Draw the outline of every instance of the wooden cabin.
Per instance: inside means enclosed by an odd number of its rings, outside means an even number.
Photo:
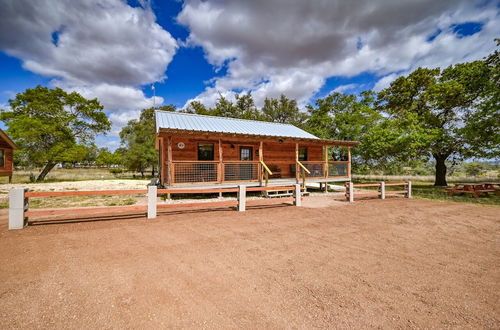
[[[12,180],[12,176],[14,167],[13,156],[13,150],[18,148],[14,142],[10,139],[4,131],[0,129],[0,176],[9,176],[9,184]]]
[[[292,125],[277,123],[162,111],[156,111],[156,146],[159,151],[160,167],[160,182],[162,186],[169,187],[191,185],[206,186],[217,185],[227,187],[239,185],[287,185],[296,183],[350,181],[351,175],[351,158],[350,148],[359,143],[350,141],[323,140]],[[342,159],[333,159],[333,148],[343,148],[347,151]]]

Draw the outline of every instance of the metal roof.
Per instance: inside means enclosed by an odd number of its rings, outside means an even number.
[[[158,133],[161,128],[166,129],[187,130],[191,131],[210,132],[256,135],[282,137],[286,137],[312,139],[317,139],[319,138],[293,125],[260,121],[239,119],[231,118],[173,112],[155,110],[156,124],[156,130]]]

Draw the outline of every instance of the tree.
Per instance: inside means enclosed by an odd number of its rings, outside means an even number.
[[[262,110],[264,120],[272,122],[283,123],[295,125],[299,127],[303,127],[307,119],[307,114],[300,111],[295,100],[289,99],[284,95],[282,94],[279,99],[271,98],[266,98]]]
[[[388,153],[393,154],[410,150],[417,156],[425,157],[432,156],[435,161],[435,186],[446,186],[447,160],[452,159],[462,159],[468,157],[493,157],[499,154],[499,97],[498,62],[485,60],[454,65],[442,70],[438,68],[434,69],[419,68],[407,76],[398,78],[386,89],[378,94],[378,109],[387,113],[391,117],[385,124],[386,132],[390,132]]]
[[[121,159],[120,154],[115,151],[116,152],[111,152],[106,148],[101,148],[98,150],[98,154],[96,160],[96,164],[99,166],[104,166],[109,167],[113,165],[117,165],[121,163]]]
[[[207,109],[201,102],[197,101],[191,101],[188,105],[184,111],[184,112],[194,114],[207,115],[211,115],[212,113],[211,109]]]
[[[158,162],[158,154],[155,148],[155,120],[154,116],[155,108],[150,108],[142,110],[139,120],[130,120],[127,125],[123,127],[120,133],[121,143],[123,148],[121,151],[124,163],[129,169],[139,171],[143,178],[145,170],[150,166],[152,170],[152,175],[154,177]],[[167,107],[161,107],[160,110],[171,111],[175,111],[172,105]]]
[[[22,157],[26,159],[32,164],[43,167],[36,180],[41,182],[58,162],[64,161],[76,151],[83,149],[76,146],[90,145],[97,134],[109,131],[111,124],[104,112],[102,106],[97,99],[88,100],[76,92],[68,93],[59,88],[51,89],[42,86],[38,86],[23,93],[17,94],[15,98],[9,100],[10,109],[6,109],[1,113],[0,118],[8,127],[7,132],[21,149]]]
[[[465,166],[465,171],[467,176],[473,176],[475,177],[484,172],[484,167],[481,163],[475,162],[470,162],[472,163],[467,163]]]
[[[381,157],[372,157],[372,141],[369,135],[373,128],[382,120],[382,116],[373,108],[374,100],[374,95],[372,91],[361,92],[360,96],[339,93],[335,92],[322,99],[316,99],[316,107],[310,106],[307,107],[310,116],[306,125],[306,129],[311,133],[321,138],[328,139],[355,141],[359,141],[360,145],[355,150],[358,163],[374,159],[381,161]]]

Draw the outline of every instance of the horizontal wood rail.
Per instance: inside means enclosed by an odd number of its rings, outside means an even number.
[[[157,193],[160,194],[193,194],[218,193],[225,193],[236,192],[239,190],[236,188],[210,188],[206,189],[158,189]]]
[[[28,217],[45,216],[67,216],[79,219],[79,215],[112,215],[116,213],[120,214],[124,212],[135,214],[136,213],[146,213],[148,219],[152,219],[156,218],[158,209],[201,207],[213,207],[236,206],[238,211],[245,211],[247,203],[246,192],[251,191],[294,190],[294,195],[293,199],[296,206],[301,206],[302,195],[299,184],[292,186],[254,187],[248,187],[241,185],[236,188],[188,189],[159,189],[155,186],[148,186],[148,190],[112,190],[90,191],[29,192],[24,188],[14,188],[9,193],[9,229],[23,229],[28,223]],[[29,198],[44,197],[86,196],[105,195],[123,195],[126,194],[147,194],[147,205],[112,206],[94,207],[61,208],[39,209],[29,209]],[[158,203],[158,196],[164,194],[190,194],[213,193],[224,193],[237,191],[237,200],[184,203]],[[262,200],[252,200],[248,205],[265,204],[270,204]]]
[[[382,200],[388,195],[399,195],[404,194],[408,198],[412,198],[411,180],[407,182],[391,183],[386,183],[382,181],[378,183],[372,183],[354,184],[351,182],[345,184],[346,191],[345,195],[346,199],[350,202],[354,202],[354,196],[360,197],[364,197],[379,196]],[[364,188],[367,187],[378,187],[377,191],[367,191],[355,192],[353,188]],[[402,190],[396,190],[386,191],[386,186],[402,186],[406,189]]]
[[[296,188],[293,186],[275,186],[269,187],[269,186],[267,187],[247,187],[246,190],[249,191],[267,191],[284,190],[292,190]]]
[[[238,201],[234,200],[232,201],[224,201],[204,202],[186,203],[164,204],[158,204],[157,207],[158,209],[179,208],[195,207],[214,206],[234,206],[238,204]]]
[[[29,217],[36,216],[57,215],[92,214],[109,213],[114,211],[131,212],[143,212],[147,211],[147,205],[137,205],[135,206],[123,206],[101,207],[94,207],[72,208],[43,209],[36,209],[30,210],[25,212],[25,216]]]
[[[261,162],[259,161],[224,161],[221,163],[226,164],[257,164]]]
[[[86,196],[109,195],[114,195],[137,194],[146,194],[148,190],[144,189],[139,190],[108,190],[86,191],[61,191],[39,192],[27,192],[24,196],[28,198],[47,197],[56,197],[79,196]]]
[[[176,160],[171,162],[174,164],[177,163],[187,163],[204,164],[216,164],[220,162],[215,160],[213,161],[199,161],[181,160]]]

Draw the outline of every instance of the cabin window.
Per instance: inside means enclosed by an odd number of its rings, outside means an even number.
[[[0,149],[0,167],[4,167],[5,165],[5,151],[2,149]]]
[[[300,147],[299,150],[299,161],[307,161],[307,147]]]
[[[198,160],[201,161],[213,161],[214,159],[214,144],[204,143],[199,143],[198,146]]]
[[[252,161],[253,159],[253,148],[251,147],[240,147],[240,160],[243,161]]]

